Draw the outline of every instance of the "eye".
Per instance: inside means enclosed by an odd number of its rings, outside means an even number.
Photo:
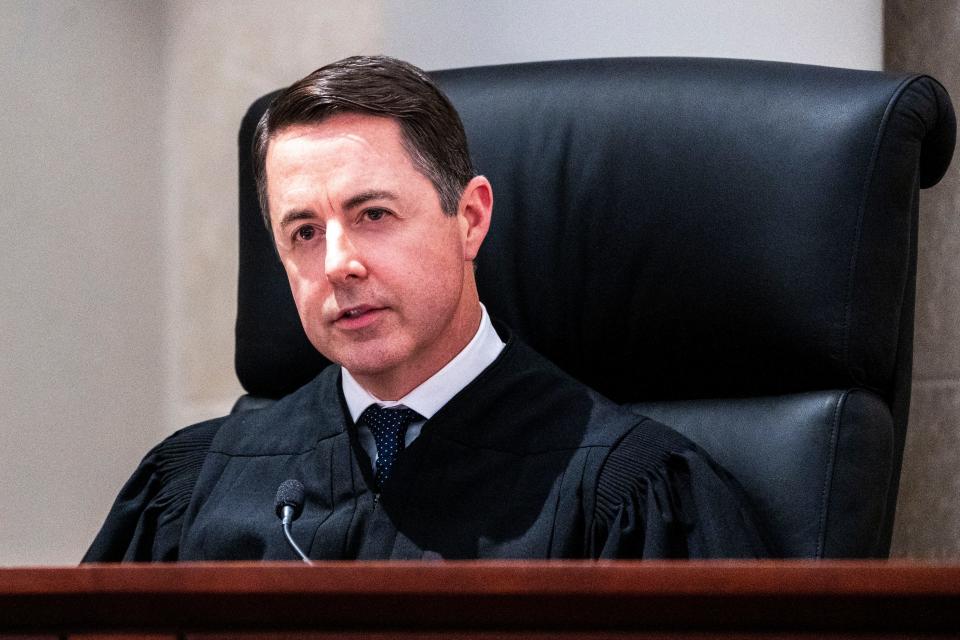
[[[373,208],[363,211],[366,218],[372,221],[378,221],[391,213],[385,209]]]
[[[316,229],[312,226],[308,225],[304,225],[296,229],[295,234],[295,240],[302,241],[308,241],[312,239],[316,234]]]

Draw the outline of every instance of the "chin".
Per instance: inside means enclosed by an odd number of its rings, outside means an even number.
[[[355,376],[377,376],[393,369],[404,360],[405,355],[380,348],[370,348],[369,344],[367,348],[335,349],[328,353],[321,351],[329,360],[342,366]]]

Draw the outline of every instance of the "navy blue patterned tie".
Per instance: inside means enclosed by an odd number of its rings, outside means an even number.
[[[397,457],[404,448],[404,437],[409,424],[423,418],[417,412],[405,407],[383,408],[375,404],[365,408],[358,421],[368,426],[373,436],[377,450],[378,457],[375,478],[379,487],[383,486],[390,474]]]

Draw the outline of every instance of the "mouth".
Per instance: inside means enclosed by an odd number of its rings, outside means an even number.
[[[367,305],[361,305],[341,310],[332,322],[337,326],[345,328],[361,328],[373,322],[376,318],[386,308]]]

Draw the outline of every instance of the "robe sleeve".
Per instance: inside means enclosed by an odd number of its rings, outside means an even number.
[[[173,434],[151,450],[144,458],[118,495],[101,529],[81,562],[154,561],[172,561],[177,559],[183,516],[189,504],[192,492],[204,460],[222,420],[217,419],[188,427]]]
[[[755,524],[746,496],[739,484],[704,451],[675,431],[648,419],[636,426],[610,451],[597,477],[595,511],[590,538],[594,558],[756,558],[768,555],[767,546]]]

